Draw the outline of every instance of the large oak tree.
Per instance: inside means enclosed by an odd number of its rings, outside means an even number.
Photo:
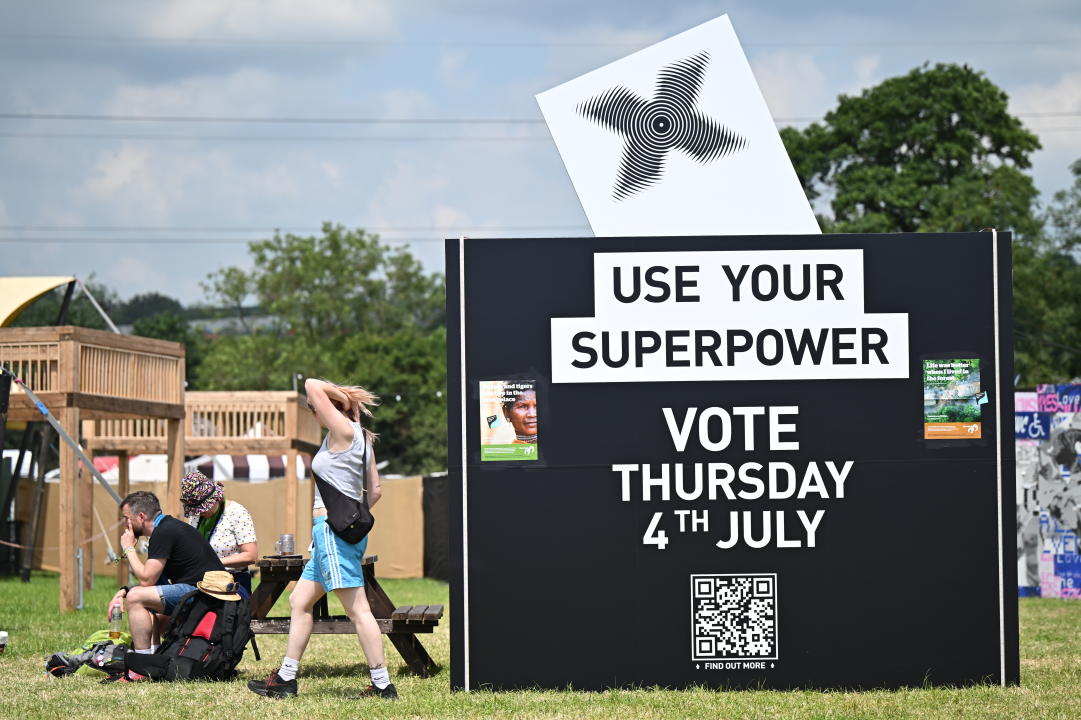
[[[1036,233],[1040,226],[1033,209],[1038,193],[1025,170],[1030,167],[1030,154],[1040,147],[1038,139],[1007,111],[1007,95],[981,73],[967,66],[941,65],[919,67],[903,76],[890,78],[856,96],[840,96],[838,106],[817,123],[800,130],[786,127],[781,133],[808,197],[828,199],[832,215],[823,218],[824,229],[835,232],[895,232],[976,230],[992,226],[1024,235]]]
[[[306,237],[284,234],[250,244],[251,270],[231,266],[212,273],[205,287],[213,303],[240,309],[253,299],[272,319],[270,327],[248,328],[250,332],[219,336],[210,343],[198,372],[200,389],[291,389],[296,373],[341,383],[363,385],[382,396],[383,402],[371,427],[381,436],[376,455],[389,461],[389,473],[433,472],[446,469],[446,391],[444,282],[441,274],[428,274],[406,248],[387,246],[375,235],[326,223],[320,236]]]

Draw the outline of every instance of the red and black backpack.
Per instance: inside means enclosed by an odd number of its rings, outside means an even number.
[[[249,600],[245,598],[235,601],[223,600],[196,590],[188,594],[174,609],[168,628],[156,653],[151,655],[128,653],[125,659],[128,670],[158,680],[178,680],[197,679],[226,680],[234,676],[247,644],[253,636],[250,626],[251,616]]]

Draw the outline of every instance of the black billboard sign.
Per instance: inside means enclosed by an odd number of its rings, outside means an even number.
[[[461,240],[447,241],[449,430],[451,475],[452,687],[462,689],[664,686],[864,688],[1019,681],[1014,543],[1010,236],[986,232],[955,234]]]

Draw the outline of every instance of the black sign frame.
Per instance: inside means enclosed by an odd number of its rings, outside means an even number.
[[[453,689],[661,687],[865,688],[1019,682],[1014,482],[1011,259],[1009,233],[857,235],[621,238],[464,239],[446,240],[451,574],[451,685]],[[908,313],[908,379],[552,383],[551,318],[592,316],[594,253],[843,250],[862,250],[866,313]],[[664,551],[638,543],[656,510],[670,511],[678,503],[622,501],[615,464],[707,460],[674,453],[660,407],[799,406],[800,458],[854,460],[847,495],[803,504],[761,499],[729,504],[699,500],[679,507],[769,513],[801,507],[823,511],[815,547],[718,550],[693,532],[674,533]],[[698,573],[719,587],[728,575],[751,579],[746,594],[774,592],[774,649],[766,654],[712,662],[691,656],[702,611],[693,598]],[[989,402],[983,406],[980,439],[926,439],[921,415],[921,357],[979,357]],[[537,385],[538,459],[481,462],[481,382],[526,377]],[[758,449],[725,457],[735,462],[767,462],[778,454]]]

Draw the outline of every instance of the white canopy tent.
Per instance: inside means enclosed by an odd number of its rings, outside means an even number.
[[[184,474],[197,470],[216,480],[233,480],[253,482],[266,482],[273,478],[284,477],[286,456],[264,455],[204,455],[184,462]],[[139,454],[129,458],[129,482],[165,482],[167,478],[167,456],[163,454]],[[118,456],[96,456],[93,461],[106,480],[114,484],[119,481]],[[311,476],[306,456],[300,455],[296,458],[298,479]],[[56,469],[46,474],[46,482],[59,482],[59,474]]]

